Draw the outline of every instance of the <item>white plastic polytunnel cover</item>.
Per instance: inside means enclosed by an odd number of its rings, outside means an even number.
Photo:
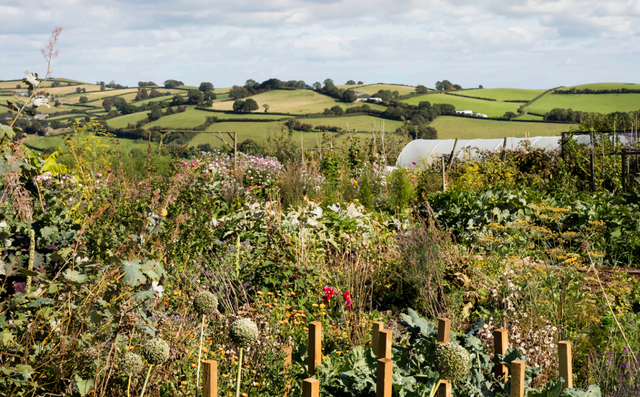
[[[396,165],[407,168],[418,167],[432,163],[444,155],[450,155],[453,149],[455,141],[454,139],[448,139],[446,140],[414,140],[407,144],[398,157]],[[456,146],[454,157],[459,160],[468,160],[478,158],[478,151],[501,151],[504,144],[504,138],[502,139],[481,139],[465,140],[459,139]],[[517,149],[522,141],[530,141],[532,148],[541,148],[547,150],[554,150],[560,148],[560,136],[544,136],[540,137],[518,138],[507,138],[506,146],[508,151]],[[590,144],[590,135],[580,135],[572,137],[580,144]],[[618,137],[623,144],[632,140],[621,133]]]

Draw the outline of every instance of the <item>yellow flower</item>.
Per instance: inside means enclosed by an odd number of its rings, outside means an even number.
[[[321,304],[318,306],[322,309],[323,309],[327,306],[325,304]]]

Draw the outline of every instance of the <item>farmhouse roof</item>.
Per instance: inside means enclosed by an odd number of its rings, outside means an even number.
[[[371,95],[365,93],[359,92],[356,93],[356,98],[359,99],[367,99],[371,98]]]

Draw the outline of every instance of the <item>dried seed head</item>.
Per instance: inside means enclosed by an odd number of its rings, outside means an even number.
[[[218,300],[216,296],[209,292],[205,291],[197,294],[194,299],[193,304],[194,309],[201,315],[211,315],[215,313],[217,309],[218,305]]]
[[[129,352],[125,354],[120,363],[120,368],[121,372],[129,376],[135,375],[141,371],[144,365],[142,359],[139,355],[134,353]]]
[[[150,364],[155,365],[160,365],[167,361],[169,357],[170,350],[169,346],[165,341],[160,338],[155,338],[148,341],[143,345],[141,349],[142,355]]]
[[[465,348],[453,342],[449,342],[437,345],[435,355],[436,370],[440,373],[441,378],[449,380],[453,382],[459,381],[467,377],[471,370],[472,362],[471,356]]]
[[[255,342],[258,338],[259,332],[257,327],[255,323],[251,320],[247,318],[243,318],[234,322],[230,327],[230,333],[231,339],[241,347],[246,347],[250,345]]]

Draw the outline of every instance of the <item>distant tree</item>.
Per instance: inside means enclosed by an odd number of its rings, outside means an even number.
[[[252,79],[247,79],[244,86],[248,88],[254,88],[259,85],[259,83]]]
[[[427,93],[428,91],[427,87],[423,85],[417,85],[415,89],[416,93],[420,94]]]
[[[359,85],[363,85],[364,84],[363,81],[358,81],[357,84]]]
[[[85,96],[81,96],[79,99],[79,103],[83,104],[88,102],[88,98]]]
[[[479,85],[479,89],[483,89],[483,85]]]
[[[153,104],[150,109],[152,110],[149,114],[148,112],[148,117],[150,121],[154,121],[157,120],[163,116],[162,110],[159,104]]]
[[[82,91],[83,90],[79,87],[76,88],[76,93],[81,93]]]
[[[463,88],[460,85],[456,84],[454,84],[452,88],[456,90],[460,90]]]
[[[213,149],[210,143],[207,143],[203,144],[199,144],[197,147],[198,150],[202,152],[212,152]]]
[[[247,139],[238,145],[238,150],[243,153],[250,155],[258,156],[263,155],[264,149],[259,143],[251,139]]]
[[[191,104],[201,104],[204,100],[204,93],[198,90],[189,90],[188,93],[188,103]]]
[[[86,88],[82,88],[81,92],[82,90],[82,93],[86,93]]]
[[[342,100],[347,103],[350,103],[355,102],[357,96],[356,92],[350,89],[349,90],[345,90],[342,95]]]
[[[516,114],[514,112],[508,111],[503,116],[503,118],[510,120],[516,117]]]
[[[390,94],[392,94],[392,98],[395,99],[399,98],[400,94],[399,91],[395,90]]]
[[[54,81],[51,86],[52,87],[60,87],[61,85],[60,81]]]
[[[357,83],[353,80],[348,80],[346,83],[346,85],[354,85]]]
[[[55,107],[59,107],[60,105],[60,101],[57,99],[56,98],[54,105]]]
[[[330,85],[334,85],[334,83],[332,79],[328,78],[324,80],[324,84],[325,86]]]
[[[22,88],[20,84],[17,84],[16,87],[16,89],[21,89]]]
[[[184,86],[184,83],[181,81],[170,79],[164,82],[164,87],[168,89],[176,88],[180,86]]]
[[[344,114],[344,110],[340,106],[336,105],[337,106],[333,106],[330,110],[336,115],[340,115]]]
[[[206,90],[204,94],[204,99],[208,101],[214,100],[218,97],[217,96],[214,91],[215,90]]]
[[[228,96],[232,99],[239,99],[247,97],[251,95],[251,93],[247,88],[239,86],[233,86],[230,90]]]
[[[136,101],[138,101],[146,99],[149,97],[149,94],[145,87],[139,90],[135,98]]]
[[[245,101],[240,99],[238,99],[234,101],[233,106],[233,111],[238,113],[243,111]]]
[[[85,122],[89,122],[91,120],[90,116],[85,116],[84,119]]]
[[[199,91],[205,93],[208,91],[214,91],[214,87],[212,83],[208,82],[202,82],[199,87]]]
[[[314,82],[316,83],[312,83],[314,84],[312,85],[315,90],[317,90],[322,87],[322,84],[319,82]]]
[[[100,85],[100,91],[105,91],[105,86],[104,85]]]
[[[242,109],[242,110],[246,112],[250,112],[254,110],[258,110],[259,108],[258,104],[257,103],[254,99],[250,98],[248,98],[244,103]]]
[[[267,113],[269,109],[269,105],[267,104],[263,104],[264,112]]]
[[[377,97],[382,99],[383,101],[387,102],[391,100],[392,98],[392,94],[390,90],[380,90],[375,94],[374,93],[373,97]]]
[[[177,94],[173,96],[171,103],[172,106],[179,106],[183,104],[184,102],[184,98],[180,95]]]
[[[154,86],[158,86],[152,81],[139,81],[138,84],[139,87]]]
[[[149,92],[149,97],[152,98],[156,98],[162,96],[163,94],[156,89],[151,89],[150,94]]]

